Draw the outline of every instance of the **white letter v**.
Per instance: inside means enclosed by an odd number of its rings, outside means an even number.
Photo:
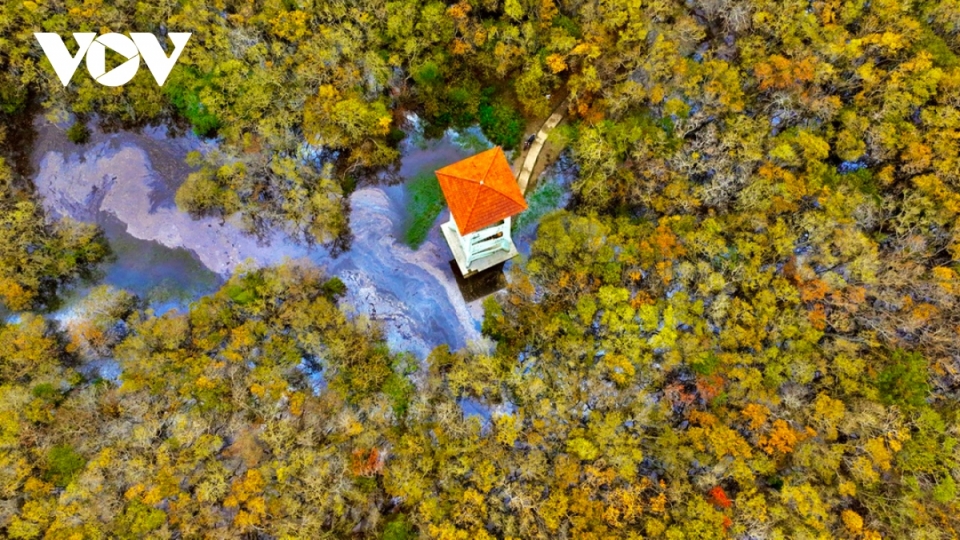
[[[34,33],[35,36],[62,83],[66,88],[87,50],[96,37],[96,33],[73,33],[74,38],[78,45],[78,51],[75,56],[71,56],[62,39],[57,33]]]
[[[158,85],[162,85],[174,66],[191,34],[171,32],[169,36],[174,45],[171,55],[167,57],[160,45],[156,36],[150,33],[130,33],[131,38],[139,50],[140,54]]]

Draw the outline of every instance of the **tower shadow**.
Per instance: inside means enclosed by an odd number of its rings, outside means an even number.
[[[455,277],[458,288],[466,303],[483,298],[505,288],[507,284],[503,271],[504,263],[500,263],[484,270],[473,274],[466,278],[463,277],[455,260],[450,260],[449,263],[451,270]]]

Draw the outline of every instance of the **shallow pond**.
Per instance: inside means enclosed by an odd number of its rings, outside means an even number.
[[[153,305],[176,304],[183,305],[199,297],[216,291],[223,282],[223,278],[205,267],[192,252],[182,248],[170,248],[156,242],[139,239],[129,234],[124,223],[110,213],[101,213],[96,220],[103,228],[115,258],[101,267],[104,273],[102,283],[128,290],[147,300]]]
[[[441,343],[457,349],[478,338],[482,311],[479,301],[466,302],[460,294],[449,262],[452,257],[437,227],[432,227],[425,242],[415,251],[402,243],[403,231],[409,220],[405,185],[363,187],[350,194],[352,241],[350,250],[333,259],[324,247],[309,248],[278,235],[265,244],[241,232],[231,220],[193,219],[175,207],[172,196],[190,171],[183,163],[186,152],[211,146],[191,136],[171,137],[162,129],[106,134],[95,130],[88,144],[77,146],[67,140],[63,128],[38,118],[36,125],[38,134],[33,155],[36,188],[50,214],[101,224],[116,256],[102,267],[104,275],[101,283],[129,290],[148,300],[156,311],[184,307],[192,300],[216,290],[239,265],[262,266],[276,264],[287,258],[307,258],[326,268],[328,274],[338,276],[348,285],[347,308],[383,322],[389,344],[396,350],[407,350],[422,358]],[[405,143],[400,173],[405,180],[429,172],[489,146],[476,129],[459,134],[451,132],[441,140],[425,141],[414,131]],[[60,316],[69,313],[70,303],[85,292],[82,287],[69,296]],[[445,210],[438,219],[447,219]]]

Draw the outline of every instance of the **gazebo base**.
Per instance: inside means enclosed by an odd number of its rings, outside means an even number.
[[[509,242],[510,250],[498,250],[484,257],[472,261],[467,265],[465,256],[458,232],[448,221],[441,225],[441,229],[449,247],[450,247],[462,277],[467,278],[477,273],[506,261],[518,255],[518,252],[512,241]]]

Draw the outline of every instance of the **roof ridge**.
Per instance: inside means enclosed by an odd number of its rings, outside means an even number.
[[[483,176],[480,180],[465,177],[449,173],[444,171],[464,161],[475,159],[485,153],[491,152],[499,148],[499,146],[494,147],[454,163],[445,166],[435,171],[436,174],[443,174],[450,177],[478,184],[485,180],[487,175],[492,167],[492,166],[495,161],[496,153],[491,159]]]
[[[478,185],[476,197],[470,207],[470,213],[467,220],[468,224],[468,229],[471,228],[469,224],[475,209],[482,190],[487,189],[501,196],[506,196],[499,190],[488,186],[486,180],[491,170],[499,155],[502,155],[502,148],[498,145],[486,151],[491,153],[491,159]]]
[[[448,173],[440,172],[443,170],[441,169],[436,171],[435,170],[435,174],[442,175],[452,178],[454,178],[468,182],[474,183],[475,184],[479,184],[479,181],[472,179]]]
[[[519,194],[521,200],[518,200],[512,196],[509,189],[504,190],[494,189],[494,191],[515,203],[520,204],[526,208],[527,204],[523,193],[518,190],[515,192]],[[510,174],[509,176],[512,182],[519,188],[519,185],[515,176],[509,164],[506,160],[506,156],[502,152],[502,148],[498,146],[495,148],[501,149],[501,153],[507,166],[507,170]],[[493,162],[491,162],[491,167],[492,169]],[[488,168],[487,174],[489,174],[489,170]],[[496,155],[494,161],[496,161]]]
[[[482,182],[478,184],[473,202],[469,205],[469,213],[465,221],[465,229],[471,229],[471,219],[477,204],[477,200],[479,199],[480,193],[483,185]],[[461,231],[461,234],[469,234],[469,233]]]
[[[484,173],[480,183],[481,185],[485,185],[484,182],[489,174],[497,158],[499,153],[502,153],[502,149],[500,146],[496,146],[487,152],[492,152],[492,156],[490,161]],[[499,152],[496,151],[499,150]]]

